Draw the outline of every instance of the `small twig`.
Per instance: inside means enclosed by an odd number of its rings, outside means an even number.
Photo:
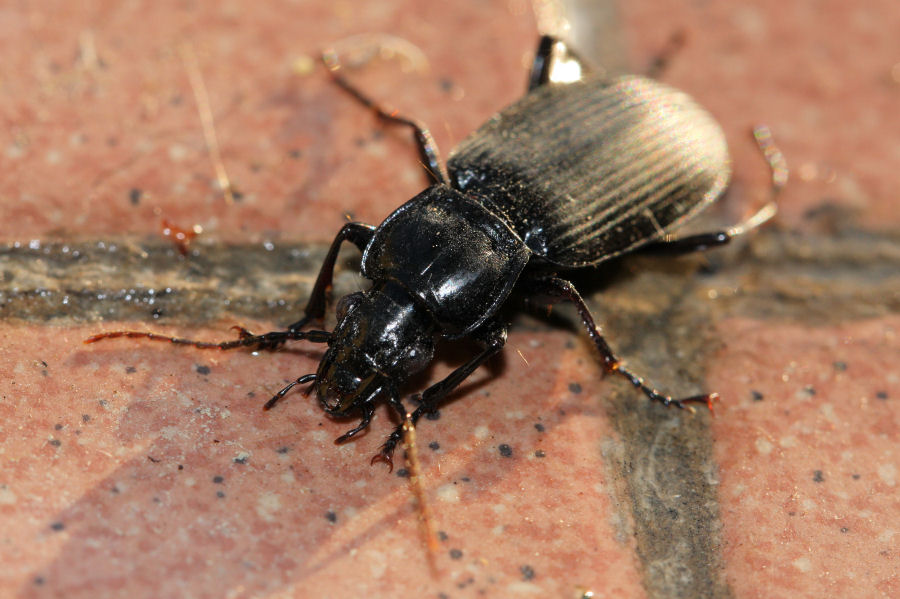
[[[410,470],[410,485],[419,507],[420,517],[420,523],[422,527],[422,533],[425,538],[429,567],[435,577],[439,572],[437,567],[436,558],[438,547],[438,543],[434,528],[433,516],[426,500],[425,492],[421,477],[421,469],[417,449],[415,431],[415,426],[412,421],[411,413],[407,413],[403,424],[404,442],[404,447]]]

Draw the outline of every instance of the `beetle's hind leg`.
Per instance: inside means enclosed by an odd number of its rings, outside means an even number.
[[[560,84],[571,83],[580,79],[591,70],[588,64],[562,40],[548,35],[543,35],[540,39],[531,70],[529,74],[527,87],[528,91],[547,84]]]
[[[784,156],[773,140],[770,129],[763,125],[753,128],[753,136],[770,169],[771,177],[771,189],[769,202],[750,217],[727,230],[693,235],[681,238],[669,239],[648,244],[640,248],[639,252],[671,255],[679,255],[712,248],[727,244],[733,239],[749,232],[771,219],[777,212],[776,199],[787,182],[789,171]]]
[[[561,39],[548,35],[543,35],[539,41],[528,79],[527,90],[531,91],[546,84],[562,84],[571,83],[582,79],[585,75],[594,71],[590,64]],[[652,59],[644,74],[650,78],[657,78],[664,73],[674,56],[683,48],[686,38],[685,31],[680,29],[672,34],[664,46]]]
[[[426,170],[431,183],[440,184],[449,184],[449,178],[445,167],[440,158],[440,154],[432,135],[426,126],[417,120],[400,115],[395,111],[386,109],[355,86],[344,76],[342,64],[335,49],[329,49],[322,52],[322,60],[335,82],[363,105],[373,111],[377,117],[386,122],[411,127],[417,145],[422,163]]]
[[[556,277],[535,279],[523,285],[522,290],[526,289],[541,298],[549,300],[551,304],[563,301],[569,301],[576,307],[589,336],[600,353],[607,372],[621,375],[638,388],[649,398],[666,406],[672,406],[682,409],[692,409],[689,404],[694,403],[703,403],[712,411],[713,403],[718,400],[718,394],[711,393],[676,399],[660,392],[645,383],[644,379],[625,368],[604,339],[586,304],[572,283]]]

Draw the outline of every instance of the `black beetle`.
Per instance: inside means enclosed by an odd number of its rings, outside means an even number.
[[[428,130],[417,122],[385,111],[342,77],[335,54],[324,55],[335,81],[384,120],[412,127],[432,185],[396,210],[379,226],[350,222],[339,231],[325,258],[302,319],[283,330],[256,336],[241,328],[238,340],[208,343],[141,332],[121,331],[95,335],[86,341],[123,336],[155,339],[207,348],[230,349],[240,347],[274,349],[289,340],[305,340],[329,345],[315,374],[303,375],[279,391],[265,406],[268,410],[295,385],[312,382],[324,412],[336,416],[361,415],[361,423],[335,441],[346,441],[369,425],[378,397],[385,397],[403,419],[407,413],[399,394],[402,383],[431,363],[436,339],[474,338],[485,345],[482,352],[419,395],[412,421],[429,412],[476,369],[505,345],[507,325],[498,314],[514,290],[542,303],[573,302],[608,371],[621,374],[653,400],[683,408],[692,402],[712,403],[716,393],[675,399],[656,391],[622,365],[603,338],[580,294],[558,272],[597,264],[637,249],[682,253],[719,246],[770,218],[775,210],[772,202],[741,225],[719,232],[669,239],[670,232],[719,198],[730,179],[730,162],[724,135],[712,117],[685,94],[646,77],[631,75],[610,79],[587,76],[586,64],[560,40],[543,36],[532,68],[527,95],[493,117],[458,146],[444,168]],[[338,304],[335,331],[302,330],[310,321],[323,319],[338,249],[347,240],[363,251],[362,274],[374,283],[369,290],[344,296]],[[786,175],[782,157],[764,134],[757,137],[773,171],[773,190],[783,185]],[[396,428],[373,459],[390,462],[403,427]]]

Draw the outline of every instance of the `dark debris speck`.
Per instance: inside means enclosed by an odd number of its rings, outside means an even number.
[[[196,372],[202,375],[209,375],[211,371],[209,367],[205,365],[196,365],[195,368]]]
[[[465,589],[466,587],[470,586],[475,583],[474,577],[470,576],[469,577],[461,581],[456,584],[457,588],[461,589]]]
[[[61,445],[61,441],[58,439],[51,439],[49,442],[50,445],[56,447],[60,447]]]
[[[848,367],[846,363],[847,362],[839,361],[835,361],[833,364],[834,369],[837,371],[841,372],[846,371]]]
[[[51,523],[50,528],[55,531],[61,531],[65,529],[65,525],[64,523],[60,521],[56,521],[56,522]]]
[[[847,527],[841,527],[840,530],[841,533],[847,533],[849,530],[849,528]]]
[[[759,402],[757,401],[762,401],[764,398],[764,394],[756,390],[751,390],[751,396],[753,400],[754,401]]]
[[[876,391],[876,398],[877,398],[881,400],[886,400],[888,399],[888,395],[887,391],[880,390],[882,391]]]
[[[583,389],[580,383],[576,382],[572,382],[568,384],[568,390],[574,394],[578,394],[582,393]]]
[[[813,481],[817,483],[819,483],[824,482],[824,475],[822,470],[814,470],[813,475]]]
[[[337,513],[331,510],[328,510],[325,515],[325,517],[328,521],[332,523],[336,523],[337,519]]]
[[[452,559],[457,560],[461,559],[463,555],[463,552],[459,549],[454,548],[449,551],[449,555]]]
[[[224,478],[224,477],[220,475],[217,475],[212,478],[212,482],[216,484],[223,484],[225,479]]]
[[[440,448],[439,442],[433,441],[431,442],[430,442],[428,446],[431,450],[436,451]]]
[[[543,432],[545,431],[545,427],[544,425],[540,423],[536,423],[534,426],[535,429],[539,432]]]
[[[405,468],[400,468],[402,469],[398,469],[396,474],[398,477],[405,478],[409,478],[410,474],[408,470]]]
[[[523,580],[529,581],[533,579],[535,575],[535,571],[531,566],[527,565],[520,566],[520,571],[522,575]]]
[[[222,491],[220,490],[216,492],[216,496],[221,499],[225,497],[225,493]]]
[[[546,453],[542,450],[539,449],[534,452],[535,457],[540,458],[542,458],[546,456]]]
[[[499,453],[503,457],[511,457],[513,452],[511,446],[507,444],[502,444],[498,446]]]

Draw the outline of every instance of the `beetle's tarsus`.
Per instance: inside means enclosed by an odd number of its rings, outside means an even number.
[[[373,465],[377,462],[383,462],[387,464],[389,468],[389,474],[393,469],[393,454],[396,444],[391,442],[391,437],[389,437],[388,441],[384,444],[379,452],[371,458],[370,465]]]
[[[686,409],[692,413],[696,413],[694,407],[688,404],[695,403],[701,403],[705,404],[711,415],[715,416],[714,407],[714,402],[719,401],[720,397],[718,393],[711,393],[674,400],[667,396],[662,396],[661,402],[667,406],[673,406],[682,409]],[[656,398],[651,396],[651,400]]]

